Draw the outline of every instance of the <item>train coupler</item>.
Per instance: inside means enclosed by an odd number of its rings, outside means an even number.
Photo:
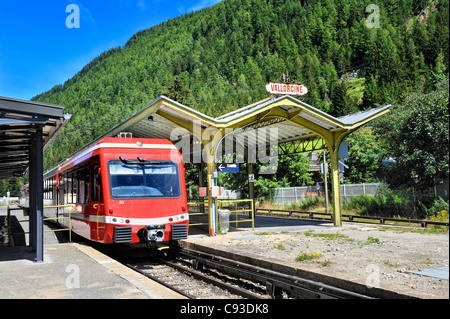
[[[165,225],[147,225],[144,231],[144,237],[147,241],[152,242],[161,242],[164,240],[165,234]]]

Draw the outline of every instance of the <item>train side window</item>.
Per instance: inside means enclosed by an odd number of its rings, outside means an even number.
[[[51,185],[52,189],[52,198],[54,201],[57,197],[56,195],[57,191],[56,182],[57,178],[55,177],[53,177],[51,181],[52,181]]]
[[[90,167],[88,166],[86,166],[84,171],[85,189],[85,204],[89,204],[89,195],[90,177]]]
[[[81,169],[77,171],[78,175],[78,204],[84,204],[85,202],[85,186],[84,173],[84,168],[81,168]]]
[[[89,202],[89,176],[90,178],[89,171],[89,166],[84,166],[86,167],[82,167],[78,172],[78,202],[80,204],[88,204]]]
[[[101,181],[101,171],[99,165],[95,165],[93,169],[92,180],[92,201],[102,201]]]
[[[78,191],[78,172],[74,172],[73,175],[73,204],[77,203]]]
[[[75,172],[73,172],[70,174],[71,178],[71,184],[70,195],[70,199],[69,203],[74,204],[78,203],[77,202],[77,190],[78,182],[77,173]]]
[[[67,205],[69,202],[69,178],[67,174],[64,174],[63,177],[64,196],[64,201],[63,205]]]

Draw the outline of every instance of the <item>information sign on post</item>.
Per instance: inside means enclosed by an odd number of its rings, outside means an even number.
[[[231,173],[235,173],[239,172],[239,163],[219,163],[221,164],[216,164],[216,168],[218,173],[222,173],[226,172]]]

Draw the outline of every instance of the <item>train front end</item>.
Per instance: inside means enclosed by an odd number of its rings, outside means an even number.
[[[113,141],[119,148],[104,148],[101,156],[102,168],[101,172],[104,198],[101,215],[105,216],[105,226],[104,243],[145,243],[150,247],[169,244],[188,237],[189,219],[185,183],[185,174],[182,156],[173,144],[167,140],[126,138],[124,141],[118,140]],[[125,144],[130,147],[119,147]],[[91,227],[95,232],[95,227]]]

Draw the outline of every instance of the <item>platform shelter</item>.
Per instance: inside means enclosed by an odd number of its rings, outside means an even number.
[[[35,259],[38,263],[43,261],[43,152],[70,119],[70,115],[64,114],[64,107],[55,105],[23,100],[0,96],[0,179],[8,179],[23,176],[27,170],[29,174],[30,196],[30,241],[33,251],[37,254]]]
[[[265,99],[216,118],[211,117],[163,96],[159,97],[97,139],[131,133],[133,137],[164,138],[171,140],[183,155],[184,161],[207,166],[208,182],[209,191],[215,184],[214,174],[216,165],[231,155],[233,161],[244,159],[248,164],[250,175],[256,159],[266,163],[276,162],[278,154],[310,152],[325,149],[329,151],[331,162],[333,221],[335,226],[341,226],[341,211],[338,150],[345,137],[369,122],[387,113],[390,105],[384,106],[337,118],[332,116],[289,95]],[[212,237],[217,233],[216,220],[216,209],[211,190],[208,194],[209,226],[209,233]],[[249,182],[249,194],[253,197],[253,182]],[[242,153],[240,159],[235,154]]]

